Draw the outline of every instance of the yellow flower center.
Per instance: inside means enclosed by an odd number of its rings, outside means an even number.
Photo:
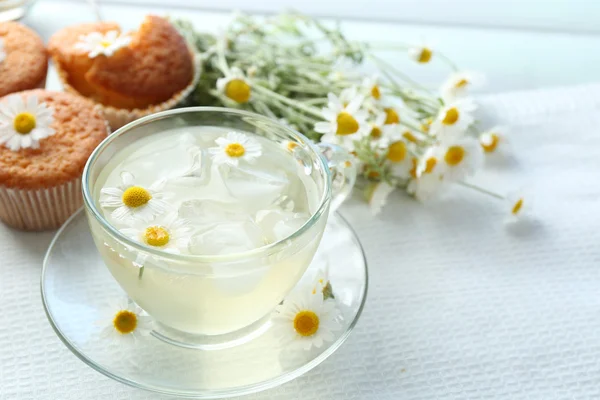
[[[371,96],[377,100],[379,100],[381,97],[381,93],[379,87],[376,85],[374,85],[371,89]]]
[[[239,103],[246,103],[249,101],[251,93],[251,86],[242,79],[234,79],[227,83],[225,90],[225,95],[229,98]]]
[[[458,121],[459,117],[459,112],[454,106],[446,111],[445,115],[442,121],[443,124],[448,125],[452,125],[456,123]]]
[[[113,320],[113,325],[116,330],[121,334],[127,334],[131,333],[136,329],[138,321],[136,314],[128,310],[120,310],[115,316]]]
[[[345,161],[344,166],[347,168],[352,166],[352,163],[349,161]]]
[[[135,208],[142,206],[148,203],[152,198],[151,194],[145,189],[139,186],[132,186],[125,190],[122,196],[122,200],[124,204],[128,207]]]
[[[431,173],[435,167],[437,163],[437,159],[434,157],[430,157],[430,158],[426,160],[425,169],[424,168],[424,173]]]
[[[447,149],[444,159],[446,163],[451,166],[455,166],[461,163],[464,158],[465,155],[465,151],[463,147],[459,146],[452,146]]]
[[[512,209],[511,211],[513,215],[517,215],[520,211],[522,208],[524,203],[524,199],[523,198],[519,198],[514,204]]]
[[[377,127],[378,126],[373,126],[370,133],[370,137],[374,139],[378,139],[382,136],[382,132],[381,128]]]
[[[245,149],[243,145],[239,143],[229,143],[225,148],[225,152],[228,156],[236,158],[238,157],[242,157],[245,153]]]
[[[295,142],[288,142],[287,147],[287,149],[290,151],[292,151],[299,145]]]
[[[431,60],[433,52],[432,51],[432,50],[426,47],[423,47],[419,55],[418,60],[419,63],[427,63]]]
[[[336,122],[337,122],[337,126],[336,135],[347,135],[356,133],[359,129],[359,125],[356,119],[350,114],[345,112],[342,112],[338,114]]]
[[[419,142],[418,141],[418,140],[411,132],[407,131],[403,133],[403,138],[410,142],[415,143]]]
[[[491,153],[495,151],[499,143],[499,139],[498,135],[494,134],[490,134],[490,141],[487,143],[481,143],[481,146],[486,153]]]
[[[158,246],[156,247],[167,245],[170,239],[170,236],[167,230],[160,226],[151,226],[145,229],[144,238],[147,244],[151,246]]]
[[[104,48],[108,48],[112,43],[108,41],[104,40],[100,42],[100,46]]]
[[[463,78],[461,79],[454,84],[455,88],[462,88],[468,85],[469,83],[469,81],[467,79]]]
[[[16,115],[14,119],[14,130],[20,134],[29,134],[36,126],[36,119],[34,115],[28,112],[23,112]]]
[[[389,145],[387,156],[387,159],[392,162],[397,163],[403,161],[406,157],[407,151],[406,144],[402,141],[397,141]]]
[[[400,118],[397,112],[392,108],[385,108],[384,110],[386,114],[386,118],[384,124],[396,124],[400,122]]]
[[[297,313],[295,317],[293,322],[295,331],[300,335],[306,337],[314,335],[318,331],[319,325],[319,317],[312,311],[304,310]]]

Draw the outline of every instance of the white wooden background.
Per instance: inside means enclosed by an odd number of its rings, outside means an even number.
[[[600,1],[594,0],[335,0],[263,0],[259,1],[239,0],[122,0],[98,0],[105,19],[114,20],[132,29],[143,15],[149,12],[191,18],[200,29],[215,31],[226,24],[231,9],[273,13],[290,7],[317,16],[340,16],[345,33],[356,40],[400,42],[431,42],[463,68],[483,71],[488,77],[488,84],[482,91],[493,92],[577,84],[600,81]],[[85,0],[39,0],[25,21],[47,37],[61,26],[94,19]],[[408,61],[404,54],[389,54],[388,58],[415,78],[434,87],[445,77],[446,69],[440,64],[418,66]]]

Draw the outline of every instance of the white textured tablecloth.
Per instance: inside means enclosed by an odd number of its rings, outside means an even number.
[[[353,334],[337,353],[307,375],[273,390],[247,397],[251,399],[311,399],[315,400],[386,399],[600,399],[600,132],[600,85],[582,87],[495,95],[481,99],[485,120],[501,120],[510,128],[515,160],[511,165],[491,167],[477,182],[501,191],[523,185],[535,196],[535,222],[508,231],[502,223],[504,210],[500,202],[462,188],[455,189],[443,204],[423,206],[397,193],[382,214],[373,220],[365,206],[353,200],[341,210],[357,231],[367,253],[371,280],[366,308]],[[116,383],[85,366],[55,336],[45,317],[38,290],[42,259],[53,233],[19,233],[0,225],[0,400],[12,399],[158,399],[162,397]]]

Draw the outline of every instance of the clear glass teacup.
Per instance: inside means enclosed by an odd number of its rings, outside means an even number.
[[[246,330],[265,319],[300,280],[315,254],[325,228],[330,211],[339,205],[349,193],[354,183],[356,171],[346,151],[336,146],[321,144],[315,145],[307,138],[275,120],[244,111],[221,108],[196,107],[171,110],[144,117],[125,126],[112,134],[99,145],[89,159],[83,174],[83,191],[85,208],[94,241],[109,271],[131,299],[141,306],[150,316],[163,325],[178,332],[203,336],[224,335]],[[134,241],[110,224],[103,215],[99,202],[102,183],[99,179],[112,158],[127,146],[151,135],[158,135],[168,130],[182,127],[216,127],[255,134],[279,144],[294,142],[292,155],[298,164],[298,174],[303,174],[302,179],[308,179],[315,190],[315,205],[310,217],[301,227],[285,238],[252,250],[232,254],[212,255],[171,254]],[[140,254],[146,262],[140,266]]]

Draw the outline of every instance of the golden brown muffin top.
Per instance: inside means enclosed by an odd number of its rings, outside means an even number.
[[[46,76],[48,64],[47,59],[47,53],[41,38],[35,32],[19,23],[13,22],[0,22],[0,35],[6,55],[5,59],[0,63],[0,96],[36,87],[42,83]]]
[[[96,31],[104,33],[111,30],[119,30],[115,23],[103,23],[79,25],[63,29],[51,38],[49,44],[49,50],[60,66],[71,76],[70,83],[81,93],[102,103],[120,108],[141,108],[167,100],[190,84],[193,78],[194,70],[193,59],[185,40],[170,22],[158,16],[147,16],[137,31],[131,33],[131,41],[129,45],[118,50],[110,58],[102,55],[89,59],[85,51],[74,48],[80,35]],[[76,75],[84,75],[83,83]]]
[[[28,96],[35,95],[40,103],[44,102],[49,107],[53,109],[53,122],[51,126],[55,131],[54,135],[40,140],[38,149],[27,148],[14,151],[0,144],[0,186],[22,189],[38,189],[56,186],[80,177],[86,162],[91,153],[95,148],[107,135],[107,126],[105,120],[100,111],[92,102],[81,97],[61,92],[54,92],[42,90],[32,90],[19,93],[24,98]],[[6,102],[8,96],[0,99],[0,103]]]

